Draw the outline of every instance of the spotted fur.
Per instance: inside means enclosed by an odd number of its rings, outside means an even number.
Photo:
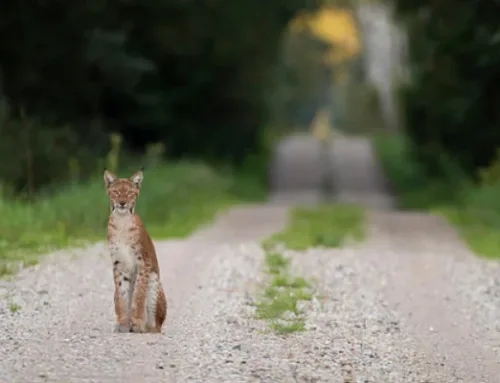
[[[167,314],[167,300],[161,283],[159,267],[155,248],[152,240],[140,218],[135,212],[136,201],[140,191],[143,178],[143,171],[139,171],[129,178],[119,178],[110,171],[105,170],[104,179],[110,202],[110,214],[108,222],[108,245],[113,265],[114,283],[115,287],[114,300],[117,332],[151,332],[160,333]]]

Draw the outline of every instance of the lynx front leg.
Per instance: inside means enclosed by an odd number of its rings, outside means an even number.
[[[130,303],[130,279],[123,275],[123,273],[115,267],[114,270],[114,282],[115,286],[114,301],[115,307],[116,321],[115,332],[130,332],[131,327],[130,324],[130,315],[129,311]]]
[[[146,332],[145,308],[148,286],[149,274],[146,268],[142,267],[139,271],[137,277],[134,287],[132,298],[131,321],[132,326],[130,331],[140,333]]]

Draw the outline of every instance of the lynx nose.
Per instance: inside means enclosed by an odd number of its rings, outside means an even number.
[[[120,207],[124,207],[126,203],[127,202],[121,201],[119,203]]]

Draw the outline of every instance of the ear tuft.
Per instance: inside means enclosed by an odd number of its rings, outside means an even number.
[[[109,171],[105,169],[104,172],[104,180],[106,187],[108,187],[114,183],[116,181],[117,177],[116,175]]]
[[[141,169],[133,175],[130,179],[137,187],[140,187],[142,183],[143,179],[143,174],[142,169]]]

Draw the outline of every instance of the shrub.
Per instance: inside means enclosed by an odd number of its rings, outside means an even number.
[[[487,166],[496,155],[496,148],[500,146],[500,115],[497,111],[500,94],[497,84],[500,74],[500,40],[498,36],[498,24],[495,16],[499,10],[497,2],[463,2],[459,4],[451,1],[431,2],[412,2],[396,0],[397,13],[407,26],[409,38],[409,57],[411,72],[411,80],[402,91],[403,110],[408,137],[411,141],[414,154],[419,162],[430,172],[437,176],[445,174],[448,170],[441,168],[443,155],[451,159],[470,176],[476,176],[478,167]]]

